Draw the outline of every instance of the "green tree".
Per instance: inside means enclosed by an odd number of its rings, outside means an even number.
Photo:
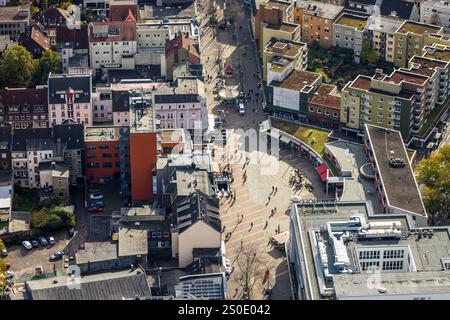
[[[0,239],[0,253],[1,251],[1,250],[6,249],[6,247],[3,241],[3,240]]]
[[[346,83],[344,79],[343,78],[339,78],[336,83],[336,84],[340,91],[343,87],[344,87]]]
[[[0,87],[25,87],[29,86],[33,74],[34,74],[36,67],[36,63],[31,54],[22,46],[18,45],[7,49],[3,52],[2,58],[0,60]]]
[[[31,212],[30,216],[30,220],[31,228],[35,228],[40,229],[44,228],[47,224],[49,220],[49,210],[46,208],[39,209],[41,210]]]
[[[41,57],[38,61],[36,70],[33,76],[33,85],[46,84],[47,82],[49,73],[55,73],[60,70],[61,60],[60,56],[55,52],[47,48],[43,53]]]
[[[377,52],[373,48],[370,42],[367,39],[363,41],[363,46],[361,54],[361,58],[363,62],[366,62],[370,64],[374,64],[378,62],[379,58],[379,56]]]
[[[51,209],[50,212],[51,215],[55,215],[61,218],[63,224],[68,227],[75,226],[75,215],[71,212],[61,207],[55,207]]]
[[[437,152],[419,162],[416,168],[418,175],[418,179],[420,183],[424,184],[423,194],[424,196],[424,203],[429,214],[433,224],[446,224],[449,218],[450,202],[450,145],[445,145]]]
[[[61,228],[64,224],[62,218],[57,215],[53,214],[50,214],[48,220],[47,225],[46,223],[45,229],[52,230],[56,230]]]

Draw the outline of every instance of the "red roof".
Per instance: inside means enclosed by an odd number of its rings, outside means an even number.
[[[228,65],[229,66],[225,67],[224,72],[228,74],[230,74],[234,72],[233,68],[232,67]]]
[[[132,21],[136,22],[135,17],[134,18],[132,11],[131,13],[131,8],[128,13],[128,15],[125,19],[125,22],[130,22]]]

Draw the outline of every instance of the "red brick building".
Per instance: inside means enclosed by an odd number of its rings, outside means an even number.
[[[315,124],[326,127],[331,128],[339,128],[340,110],[340,95],[336,86],[325,84],[321,84],[309,102],[308,107],[307,116],[309,123]]]

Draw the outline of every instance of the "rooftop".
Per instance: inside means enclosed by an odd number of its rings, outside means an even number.
[[[281,1],[273,0],[269,0],[266,2],[262,2],[263,5],[268,9],[275,9],[279,8],[285,11],[290,7],[294,4],[293,3],[288,1]]]
[[[325,84],[321,84],[317,90],[314,94],[309,103],[335,109],[339,111],[341,107],[340,98],[340,94],[339,94],[336,86],[332,85]]]
[[[363,90],[377,94],[393,97],[402,98],[408,100],[412,99],[415,94],[414,92],[402,89],[397,93],[390,92],[386,90],[383,90],[372,88],[372,78],[367,76],[359,75],[357,78],[343,89],[344,91],[348,87]],[[382,80],[387,76],[383,75],[382,79],[377,80]]]
[[[266,53],[277,55],[281,55],[285,57],[289,57],[294,58],[301,53],[303,48],[307,48],[305,44],[301,42],[287,41],[285,40],[271,39],[263,51]]]
[[[333,20],[343,11],[344,7],[342,6],[332,4],[323,2],[315,1],[297,1],[297,8],[302,8],[304,13],[326,19]]]
[[[180,277],[180,282],[175,288],[177,298],[188,299],[197,299],[220,300],[226,300],[226,281],[225,277],[223,273],[214,273],[212,274],[188,275],[189,276]]]
[[[114,260],[118,258],[118,252],[117,243],[114,243],[107,241],[105,242],[85,242],[85,250],[78,250],[75,255],[75,259],[77,264],[84,264],[90,262],[95,262],[109,260]]]
[[[447,62],[450,61],[450,47],[448,47],[440,45],[435,45],[433,46],[428,46],[424,48],[424,55],[422,56],[426,57]]]
[[[276,30],[286,32],[293,33],[295,30],[300,28],[300,26],[296,24],[286,22],[282,22],[282,23],[277,25],[271,24],[266,24],[265,27],[272,30]]]
[[[30,281],[26,282],[26,288],[30,293],[33,300],[114,300],[133,299],[137,297],[150,297],[151,293],[147,281],[146,275],[139,269],[132,271],[128,270],[124,271],[104,273],[82,276],[76,279],[72,279],[65,276],[55,277],[46,279]]]
[[[381,16],[372,16],[368,18],[368,19],[366,28],[369,30],[392,34],[393,33],[398,29],[403,22],[403,21],[398,19]]]
[[[411,220],[408,215],[387,215],[375,214],[366,202],[356,201],[318,201],[311,203],[305,202],[292,203],[292,211],[291,216],[299,227],[294,227],[295,236],[300,239],[298,250],[299,260],[304,262],[301,271],[305,285],[306,299],[323,299],[328,292],[331,296],[335,292],[338,299],[344,295],[353,296],[362,296],[369,295],[366,290],[370,289],[370,296],[381,287],[386,287],[389,295],[390,282],[398,278],[397,288],[401,291],[401,279],[412,282],[424,275],[433,287],[434,279],[442,277],[449,272],[442,272],[443,265],[441,259],[449,258],[450,240],[449,227],[430,228],[430,232],[414,228]],[[367,262],[379,262],[378,266],[381,272],[377,273],[382,285],[377,284],[376,288],[367,288],[368,281],[362,284],[363,279],[370,280],[373,272]],[[392,261],[393,257],[402,261],[397,270],[389,269],[389,263],[385,263],[385,259]],[[426,290],[417,285],[415,292]],[[371,252],[378,252],[378,256],[373,255],[366,255]],[[306,266],[309,272],[308,276],[304,277]],[[354,280],[355,287],[348,286]],[[397,252],[397,257],[389,256]],[[408,293],[409,287],[403,292]],[[352,293],[343,294],[348,291]]]
[[[426,57],[414,56],[410,61],[411,70],[410,72],[418,73],[419,74],[430,77],[435,73],[438,68],[442,69],[447,68],[447,67],[449,63],[441,60],[437,60],[430,58]]]
[[[400,132],[366,124],[366,131],[372,151],[374,155],[376,166],[380,175],[382,184],[385,191],[388,204],[395,207],[420,215],[426,216],[426,212],[424,206],[412,169],[408,160],[408,156]],[[406,165],[402,168],[394,168],[390,166],[389,161],[390,157],[404,159]]]
[[[397,84],[398,84],[403,81],[423,86],[424,84],[425,86],[428,80],[428,77],[422,75],[409,72],[405,70],[396,70],[390,75],[384,79],[388,82],[393,82]]]
[[[203,82],[198,79],[187,77],[189,78],[178,77],[175,87],[168,87],[162,88],[158,90],[154,93],[155,103],[179,103],[200,102],[200,99],[205,97],[205,87]]]
[[[360,31],[364,30],[365,27],[367,23],[367,18],[349,14],[343,13],[345,14],[341,15],[335,23],[336,24],[342,25],[354,28]]]
[[[20,6],[16,6],[0,7],[0,22],[19,22],[23,21],[24,22],[29,21],[31,17],[30,12],[30,7],[31,3],[26,5]]]
[[[297,91],[310,91],[313,84],[320,80],[322,76],[321,74],[307,71],[298,70],[294,70],[281,82],[273,81],[268,85],[275,87],[279,87],[285,89]]]
[[[397,32],[405,34],[409,32],[420,35],[435,33],[437,33],[442,30],[442,27],[437,26],[429,24],[421,23],[408,20],[407,20],[398,28]]]
[[[174,144],[183,143],[185,142],[185,138],[184,131],[181,129],[176,129],[174,130],[164,130],[160,131],[161,143],[162,144]]]
[[[97,126],[93,127],[85,127],[85,142],[96,142],[115,141],[119,141],[121,135],[119,130],[129,130],[121,126]]]
[[[146,255],[148,252],[148,234],[147,230],[131,229],[133,228],[122,227],[119,231],[119,254],[118,252],[119,257],[125,256],[140,255]]]

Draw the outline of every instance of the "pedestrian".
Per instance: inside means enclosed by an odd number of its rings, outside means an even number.
[[[269,195],[268,198],[268,202],[270,202],[271,197]]]
[[[250,229],[254,228],[253,227],[253,222],[251,222],[251,228]]]
[[[266,223],[264,228],[265,230],[268,226],[268,220],[266,220]]]
[[[272,186],[272,194],[275,190],[275,188],[276,187]]]

